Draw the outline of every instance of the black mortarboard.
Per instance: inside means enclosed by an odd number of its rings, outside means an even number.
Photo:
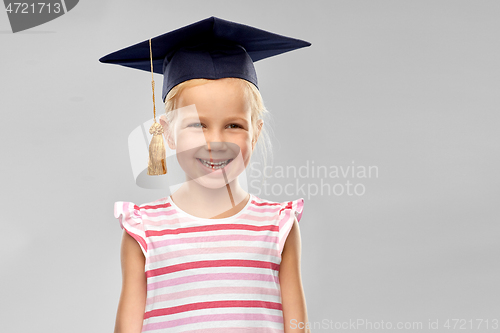
[[[192,79],[199,78],[216,79],[230,77],[242,78],[257,86],[257,78],[253,62],[293,50],[312,45],[308,42],[276,34],[249,26],[213,17],[211,17],[150,39],[153,59],[153,72],[164,75],[162,99],[164,101],[169,91],[179,83]],[[100,62],[115,64],[151,72],[149,39],[142,42],[109,54],[99,59]]]

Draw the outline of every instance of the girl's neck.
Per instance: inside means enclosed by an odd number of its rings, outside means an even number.
[[[185,212],[191,215],[202,218],[224,218],[232,216],[236,214],[244,208],[249,199],[250,195],[243,190],[239,184],[237,177],[233,182],[229,183],[229,190],[226,186],[216,189],[207,188],[193,181],[189,181],[185,183],[176,191],[170,196],[175,205]]]

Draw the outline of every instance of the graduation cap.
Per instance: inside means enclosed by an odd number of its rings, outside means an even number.
[[[99,59],[100,62],[120,65],[141,70],[148,71],[164,75],[163,82],[162,100],[164,101],[169,91],[175,86],[185,81],[198,78],[215,79],[232,77],[244,79],[252,83],[258,88],[257,77],[253,62],[311,45],[311,43],[301,40],[284,36],[249,26],[213,17],[208,18],[150,39],[111,53]],[[148,174],[153,175],[165,174],[164,159],[158,158],[153,163],[151,155],[161,154],[163,142],[162,134],[163,130],[160,124],[156,122],[156,115],[154,112],[155,120],[149,132],[154,135],[150,147],[150,160]],[[153,103],[154,101],[154,79],[153,81]],[[152,149],[157,153],[152,154]]]

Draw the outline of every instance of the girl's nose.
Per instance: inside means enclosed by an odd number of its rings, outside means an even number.
[[[221,142],[215,141],[207,141],[207,146],[210,151],[223,151],[227,150],[228,147],[226,142],[222,141]]]
[[[220,146],[220,143],[224,141],[224,138],[221,132],[219,131],[214,130],[204,131],[206,143],[207,142],[211,142],[209,143],[213,146],[210,148],[214,149],[218,149],[217,148],[216,146]]]
[[[208,148],[213,151],[222,150],[228,149],[227,148],[227,146],[225,142],[224,135],[219,131],[206,131],[205,134],[205,138],[208,145],[209,142]]]

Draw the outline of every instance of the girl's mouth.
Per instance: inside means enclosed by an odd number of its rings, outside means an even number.
[[[215,170],[221,169],[223,168],[230,163],[233,159],[230,159],[216,162],[212,162],[202,159],[197,158],[197,160],[201,162],[201,164],[208,168]]]

